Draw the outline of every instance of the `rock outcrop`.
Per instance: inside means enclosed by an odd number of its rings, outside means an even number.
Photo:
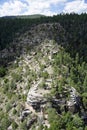
[[[27,99],[27,103],[32,106],[35,110],[40,109],[40,106],[44,104],[46,104],[47,100],[44,96],[45,94],[49,94],[50,93],[50,89],[49,91],[46,89],[41,89],[37,87],[39,86],[35,86],[31,88],[28,93]]]
[[[75,88],[71,87],[69,90],[70,94],[70,98],[68,102],[67,100],[67,105],[69,110],[74,113],[75,112],[79,112],[81,104],[81,99],[78,93]]]
[[[28,31],[17,38],[15,39],[14,40],[10,45],[11,46],[5,49],[0,52],[0,64],[3,64],[1,63],[5,64],[15,59],[15,57],[20,56],[22,54],[26,54],[27,50],[30,49],[30,48],[42,43],[46,39],[51,40],[55,40],[59,45],[59,43],[64,44],[66,43],[65,32],[65,31],[62,26],[58,23],[45,23],[47,24],[43,23],[45,24],[40,24],[36,26],[36,25],[30,28],[30,30],[28,30]],[[62,42],[61,40],[62,38]]]

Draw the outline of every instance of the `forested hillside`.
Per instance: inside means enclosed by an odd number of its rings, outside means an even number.
[[[45,17],[41,16],[33,19],[26,16],[24,17],[6,17],[0,18],[0,130],[87,130],[87,14],[82,14],[80,15],[72,13],[74,14],[61,14],[56,16],[50,17]]]
[[[8,46],[9,46],[9,45],[13,40],[16,36],[17,33],[21,33],[20,34],[25,32],[27,30],[31,28],[29,27],[39,24],[44,23],[59,22],[64,29],[65,29],[66,33],[66,34],[68,45],[69,46],[65,48],[69,51],[70,51],[70,52],[74,57],[74,53],[75,55],[79,50],[80,57],[83,57],[84,60],[87,60],[86,54],[87,46],[87,14],[80,14],[82,15],[74,14],[62,14],[61,16],[61,14],[56,16],[50,17],[42,17],[34,19],[26,18],[22,18],[22,20],[19,16],[19,18],[12,18],[14,19],[8,18],[0,18],[0,49],[2,49]]]

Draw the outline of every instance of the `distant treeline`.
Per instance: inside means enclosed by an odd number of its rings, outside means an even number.
[[[66,32],[65,36],[66,35],[68,46],[65,45],[67,50],[68,51],[69,51],[72,56],[75,56],[76,52],[77,54],[78,52],[81,58],[81,59],[87,61],[87,53],[86,55],[87,47],[87,13],[79,15],[74,13],[72,14],[62,14],[51,17],[42,17],[31,19],[27,17],[28,18],[22,17],[24,18],[17,17],[19,18],[15,17],[12,18],[8,17],[0,18],[0,50],[4,49],[4,48],[9,46],[9,45],[13,40],[16,36],[17,33],[21,34],[30,29],[31,27],[32,26],[43,23],[48,23],[59,22],[65,30]]]

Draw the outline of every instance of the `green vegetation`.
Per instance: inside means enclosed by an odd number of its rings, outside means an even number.
[[[45,80],[43,80],[39,85],[40,88],[45,88],[46,87]]]
[[[34,17],[34,21],[32,18],[22,16],[11,18],[0,18],[0,30],[3,30],[0,33],[0,52],[1,56],[0,63],[1,67],[0,68],[0,121],[0,130],[7,130],[11,124],[13,130],[19,129],[23,130],[27,130],[27,123],[28,119],[27,115],[23,121],[19,121],[20,114],[25,108],[25,104],[27,97],[28,90],[33,86],[38,86],[38,93],[39,89],[43,91],[46,90],[51,92],[43,95],[51,102],[51,97],[55,97],[59,100],[63,99],[65,101],[65,105],[57,106],[56,108],[51,106],[48,109],[47,107],[48,121],[50,124],[50,128],[48,128],[42,124],[38,129],[43,130],[41,129],[48,130],[87,130],[87,125],[82,118],[82,114],[87,112],[87,51],[87,14],[82,14],[80,15],[72,13],[74,14],[61,14],[56,16],[50,17]],[[31,29],[31,27],[38,25],[44,23],[53,23],[53,46],[57,41],[58,45],[58,49],[59,49],[57,53],[53,54],[53,50],[50,51],[49,47],[40,48],[38,44],[38,49],[36,50],[37,47],[29,47],[24,49],[28,51],[24,55],[20,57],[19,50],[16,51],[17,47],[12,43],[14,43],[14,39]],[[71,87],[75,88],[78,94],[82,101],[79,101],[80,105],[78,112],[69,112],[69,110],[65,111],[64,108],[69,100],[70,98],[70,92],[68,91]],[[18,58],[15,63],[9,63],[12,65],[8,65],[9,61],[14,60],[14,57],[8,57],[8,59],[3,59],[2,50],[6,48],[9,50],[9,45],[13,50],[12,55],[15,51],[17,54]],[[63,27],[64,31],[59,30],[59,36],[57,36],[55,25],[55,23],[60,23],[61,27]],[[53,74],[50,74],[50,65],[53,69]],[[35,55],[30,53],[31,49],[32,48],[33,52],[35,51]],[[21,42],[16,39],[16,43]],[[48,58],[51,54],[52,59]],[[45,28],[40,28],[41,30],[45,30]],[[26,34],[26,36],[31,35],[32,34]],[[36,124],[34,124],[34,128],[36,128]],[[47,39],[46,44],[49,42],[51,44]],[[38,82],[41,80],[42,78],[42,82]],[[4,62],[6,63],[4,67]],[[37,93],[37,88],[35,90]],[[27,55],[29,56],[27,59]],[[41,61],[42,59],[43,57],[43,61]],[[21,45],[20,48],[21,51]],[[33,118],[29,115],[30,117]],[[11,118],[12,115],[12,120]]]
[[[67,38],[68,42],[68,43],[66,46],[65,44],[63,45],[67,48],[65,49],[70,52],[72,56],[75,56],[76,53],[79,52],[80,58],[86,60],[87,62],[87,57],[86,53],[87,47],[87,34],[86,36],[87,28],[86,24],[87,18],[87,14],[82,14],[80,15],[76,14],[72,13],[74,14],[67,14],[61,15],[61,14],[56,16],[50,17],[44,17],[36,18],[33,20],[34,19],[25,18],[25,16],[22,20],[21,17],[17,18],[9,19],[11,18],[0,18],[0,30],[2,30],[0,34],[0,49],[2,49],[6,47],[6,46],[8,47],[11,42],[12,42],[14,37],[18,37],[16,35],[17,31],[19,33],[23,33],[28,30],[31,26],[36,25],[42,23],[58,22],[62,25],[66,32],[65,37]],[[62,41],[63,39],[63,37],[60,31],[60,44],[64,41]],[[57,40],[57,38],[56,38],[53,40]]]
[[[27,15],[19,16],[15,16],[16,18],[29,19],[35,19],[43,17],[46,17],[44,15],[36,14],[34,15]]]
[[[0,77],[2,77],[6,75],[6,68],[2,67],[0,67]]]
[[[13,122],[12,125],[12,129],[15,130],[17,129],[18,125],[16,122]]]
[[[23,121],[20,125],[20,129],[23,130],[27,130],[27,126],[26,123],[27,125],[26,121]]]
[[[79,130],[77,129],[82,130],[84,129],[83,126],[83,120],[82,122],[81,117],[80,119],[78,115],[75,115],[74,118],[70,112],[65,113],[64,112],[62,116],[57,114],[55,110],[56,109],[48,109],[48,116],[49,118],[48,119],[51,125],[50,128],[46,128],[46,130],[55,130],[53,129],[58,130],[62,130],[62,129],[66,130],[64,129],[69,130]]]
[[[6,129],[10,126],[11,122],[7,114],[5,113],[3,113],[3,115],[0,121],[0,128],[1,130],[5,130]],[[0,115],[1,115],[1,114],[0,113]]]
[[[47,79],[49,75],[47,71],[43,72],[41,72],[40,76],[44,78],[45,79]]]

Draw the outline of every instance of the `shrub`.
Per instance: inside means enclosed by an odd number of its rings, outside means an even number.
[[[11,80],[10,84],[9,85],[9,86],[11,90],[15,90],[16,88],[16,84],[14,80]]]
[[[6,112],[10,112],[9,111],[12,107],[9,102],[6,106]]]
[[[46,86],[45,81],[42,81],[39,85],[40,88],[45,88]]]
[[[20,125],[20,129],[23,130],[27,130],[27,125],[26,121],[22,122]]]
[[[75,118],[74,116],[72,123],[73,121],[73,126],[74,126],[79,129],[79,127],[83,127],[83,121],[76,113]]]
[[[16,109],[13,109],[13,113],[14,115],[18,112],[17,111]]]
[[[10,126],[11,122],[6,114],[2,119],[1,122],[1,127],[2,129],[0,130],[8,130],[6,129]]]
[[[16,82],[21,81],[22,77],[21,74],[13,73],[12,72],[12,76],[15,81]]]
[[[41,77],[45,78],[44,79],[48,78],[49,75],[47,71],[43,72],[41,72]]]
[[[6,75],[6,68],[2,67],[0,67],[0,77],[2,77]]]
[[[12,129],[15,130],[17,129],[18,125],[16,122],[13,122],[12,125]]]

